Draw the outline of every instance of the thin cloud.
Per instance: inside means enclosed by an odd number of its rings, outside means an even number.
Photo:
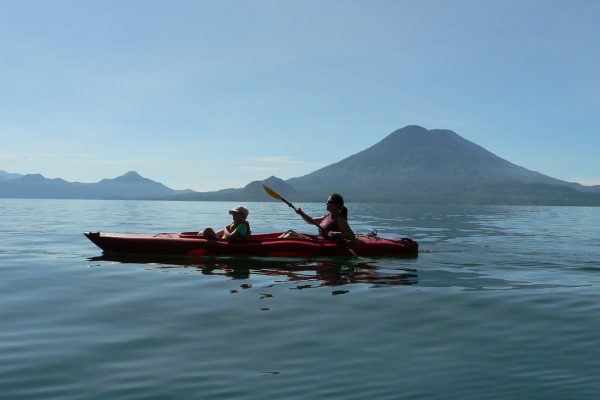
[[[16,161],[20,161],[27,160],[30,158],[21,155],[7,154],[0,154],[0,161],[12,161],[10,162]]]
[[[242,167],[242,168],[248,171],[258,172],[262,172],[273,173],[278,171],[282,171],[283,169],[279,167],[267,166],[247,165],[246,165]]]
[[[579,178],[576,177],[572,178],[566,179],[571,182],[575,182],[588,186],[600,185],[600,178]]]
[[[322,166],[313,161],[303,160],[288,156],[264,156],[262,157],[250,158],[244,163],[243,168],[256,171],[278,171],[289,170],[287,171],[296,170],[302,170],[321,167]]]
[[[264,156],[262,157],[250,158],[246,160],[246,162],[241,163],[240,168],[250,172],[263,174],[289,177],[301,175],[308,173],[321,166],[313,161],[303,160],[288,156]]]
[[[286,156],[264,156],[266,157],[261,157],[250,159],[253,161],[264,163],[281,164],[297,164],[305,162],[292,157]]]

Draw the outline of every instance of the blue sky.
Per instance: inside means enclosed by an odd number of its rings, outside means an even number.
[[[600,1],[432,1],[328,1],[253,1],[1,0],[0,5],[0,170],[87,182],[114,177],[131,170],[178,189],[212,190],[238,186],[273,175],[286,179],[305,174],[367,148],[398,128],[413,124],[451,130],[514,163],[557,178],[589,184],[600,184]]]

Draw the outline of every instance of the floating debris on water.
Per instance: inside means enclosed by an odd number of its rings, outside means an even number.
[[[351,292],[348,290],[335,290],[337,291],[332,291],[331,294],[332,296],[344,294]]]
[[[259,374],[264,375],[277,375],[281,373],[280,371],[259,371]]]

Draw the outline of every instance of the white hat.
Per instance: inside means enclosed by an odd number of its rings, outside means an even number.
[[[241,205],[237,205],[228,212],[231,214],[235,212],[236,213],[240,213],[244,215],[244,217],[247,217],[249,213],[249,210],[243,206]]]

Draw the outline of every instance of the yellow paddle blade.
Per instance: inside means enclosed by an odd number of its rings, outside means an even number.
[[[266,192],[272,197],[279,200],[282,200],[282,196],[267,186],[263,182],[263,187]]]

